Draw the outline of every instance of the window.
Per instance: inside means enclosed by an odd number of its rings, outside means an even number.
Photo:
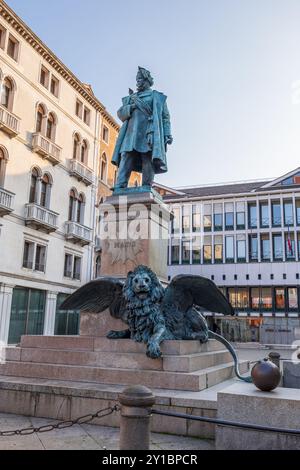
[[[267,202],[261,202],[260,205],[260,224],[261,228],[264,228],[269,227],[269,207]]]
[[[271,205],[272,221],[272,226],[275,227],[280,227],[281,225],[281,206],[280,201],[272,201]]]
[[[248,309],[249,307],[249,290],[246,288],[240,288],[236,287],[234,288],[230,288],[228,289],[229,301],[233,308],[242,309]]]
[[[171,263],[174,264],[179,264],[179,239],[175,238],[173,238],[171,244]]]
[[[41,182],[41,188],[40,205],[43,207],[49,207],[50,193],[50,180],[48,175],[46,174],[45,174],[42,179]]]
[[[201,260],[201,250],[200,239],[199,237],[195,237],[192,242],[192,263],[195,264],[200,264]]]
[[[259,310],[263,309],[264,310],[271,310],[272,308],[272,288],[270,287],[255,287],[250,289],[251,295],[251,303],[252,309]]]
[[[76,196],[74,190],[71,190],[69,196],[69,207],[68,220],[71,221],[72,221],[75,215],[76,200]]]
[[[38,201],[36,201],[37,193],[37,186],[39,175],[39,171],[35,168],[34,168],[31,173],[30,194],[29,192],[29,203],[34,203]]]
[[[182,264],[190,264],[190,240],[188,239],[182,239]]]
[[[201,227],[200,216],[200,205],[193,205],[192,208],[192,228],[193,232],[199,232]]]
[[[237,247],[237,261],[240,262],[245,262],[246,260],[246,240],[245,235],[237,235],[237,239],[236,243]]]
[[[275,288],[275,306],[276,310],[284,310],[285,308],[285,289],[282,287],[278,288]]]
[[[66,294],[60,293],[57,297],[56,311],[55,324],[55,335],[79,335],[80,317],[80,312],[77,310],[70,310],[66,311],[64,310],[60,310],[60,305],[67,299],[68,295]]]
[[[42,66],[41,69],[40,78],[40,82],[44,87],[48,89],[49,83],[49,79],[50,73],[48,69],[46,67]]]
[[[68,278],[77,279],[75,280],[80,280],[81,276],[81,257],[76,256],[68,253],[65,254],[64,272],[64,276]]]
[[[102,134],[102,138],[104,142],[108,143],[109,139],[109,129],[104,125],[103,124]]]
[[[234,226],[234,208],[233,203],[225,203],[225,230],[233,230]]]
[[[73,272],[73,279],[80,280],[81,276],[81,258],[76,256],[74,257]]]
[[[236,205],[236,226],[237,230],[241,230],[245,229],[245,203],[243,202],[237,202]]]
[[[45,111],[41,104],[40,106],[39,104],[37,111],[36,128],[36,132],[42,132],[43,119],[45,114]]]
[[[58,97],[59,93],[59,80],[55,77],[52,75],[51,79],[50,88],[50,92],[56,97]]]
[[[34,270],[40,272],[45,272],[46,258],[46,246],[38,244],[34,242],[29,241],[25,241],[24,244],[23,258],[23,262],[22,266],[27,269]]]
[[[248,206],[248,228],[257,228],[257,208],[256,203],[249,203]]]
[[[106,155],[107,154],[103,153],[100,164],[100,179],[104,182],[106,182],[107,174],[107,160]]]
[[[101,255],[99,255],[96,257],[95,266],[95,278],[99,277],[101,273]]]
[[[223,212],[222,208],[222,204],[221,204],[217,203],[219,204],[214,204],[214,230],[217,231],[221,231],[223,228],[223,216],[222,212]]]
[[[4,185],[5,180],[5,176],[7,160],[8,160],[6,150],[5,152],[4,148],[0,147],[0,187],[3,187]]]
[[[0,23],[0,48],[4,49],[5,47],[6,30]]]
[[[171,232],[174,233],[179,233],[180,221],[180,207],[174,207],[172,208],[173,214],[173,218],[171,224]]]
[[[90,110],[86,107],[84,107],[83,120],[87,125],[90,125],[90,114],[91,114]]]
[[[290,287],[287,289],[288,293],[288,309],[291,310],[297,310],[298,308],[298,299],[297,288],[295,287]]]
[[[212,217],[211,212],[212,214],[212,208],[211,204],[204,204],[204,212],[203,217],[204,231],[211,231],[212,225]]]
[[[73,159],[75,160],[77,159],[80,145],[80,137],[77,133],[74,135],[73,144]]]
[[[37,245],[36,247],[35,266],[35,270],[41,272],[45,272],[45,265],[46,251],[46,247],[41,245]]]
[[[77,209],[76,222],[82,224],[83,222],[84,215],[83,211],[84,207],[84,199],[82,194],[80,194],[77,201]]]
[[[274,261],[282,261],[283,259],[283,254],[282,235],[280,234],[273,234],[273,257]]]
[[[296,205],[296,221],[297,225],[300,225],[300,199],[296,199],[295,203]]]
[[[18,57],[19,43],[10,33],[8,40],[7,50],[7,54],[13,59],[16,61],[17,61]]]
[[[76,106],[75,110],[76,116],[77,116],[81,119],[82,119],[83,111],[83,104],[80,100],[76,100]]]
[[[1,105],[7,109],[11,111],[13,107],[13,95],[14,89],[12,81],[8,78],[5,78],[2,85],[1,96]]]
[[[87,164],[87,157],[88,145],[86,141],[87,140],[83,140],[82,142],[80,155],[80,159],[81,163],[86,164]]]
[[[225,250],[226,262],[234,262],[234,237],[232,236],[226,236],[225,239]]]
[[[72,275],[73,255],[69,254],[65,254],[64,272],[64,276],[70,278],[72,278]]]
[[[212,237],[210,236],[204,236],[203,251],[203,262],[206,264],[208,264],[212,262]]]
[[[214,262],[217,263],[222,263],[223,261],[223,238],[222,234],[220,237],[219,235],[214,237]]]
[[[182,232],[185,233],[189,233],[190,231],[190,206],[186,206],[185,204],[182,209]]]
[[[293,225],[294,222],[293,217],[293,206],[292,201],[284,201],[284,222],[285,226],[288,226]]]
[[[270,261],[270,255],[271,257],[270,248],[270,241],[269,234],[261,234],[261,260],[264,261]]]
[[[289,261],[295,260],[295,246],[294,233],[290,232],[286,233],[285,234],[285,244],[286,260]]]
[[[9,327],[8,344],[16,344],[20,342],[21,336],[26,334],[35,335],[42,335],[43,333],[46,298],[45,291],[17,287],[13,291],[10,323]]]
[[[249,260],[253,262],[254,261],[258,261],[258,240],[257,235],[249,235]]]
[[[52,113],[51,112],[48,116],[47,122],[46,133],[46,137],[51,140],[54,140],[55,121],[54,117]]]

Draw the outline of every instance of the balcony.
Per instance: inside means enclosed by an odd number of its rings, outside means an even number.
[[[0,129],[1,129],[8,134],[13,137],[19,134],[19,130],[20,118],[19,118],[4,107],[0,105]]]
[[[43,157],[47,159],[54,165],[58,164],[60,161],[61,151],[61,147],[60,147],[44,136],[40,133],[34,133],[32,137],[32,145],[33,151],[37,153]]]
[[[2,188],[0,188],[0,216],[3,216],[8,214],[12,212],[13,210],[13,206],[14,198],[15,194]]]
[[[76,177],[79,181],[83,181],[83,183],[87,185],[87,186],[92,184],[93,182],[93,171],[80,162],[76,160],[73,159],[69,161],[69,169],[71,176],[72,176]]]
[[[53,232],[57,230],[57,224],[58,214],[46,208],[34,203],[30,203],[25,205],[25,223],[26,225],[38,230],[40,229],[48,233]]]
[[[89,244],[92,240],[92,229],[89,228],[79,223],[71,221],[67,221],[69,222],[66,222],[65,235],[66,239],[74,243],[78,243],[82,246]]]

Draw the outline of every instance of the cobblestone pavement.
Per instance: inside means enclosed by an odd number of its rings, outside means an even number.
[[[83,425],[76,425],[69,428],[25,436],[0,437],[0,450],[106,450],[118,450],[119,438],[119,429],[95,425],[85,424]],[[214,450],[214,441],[201,439],[152,433],[151,438],[151,449],[156,450]],[[55,420],[30,417],[8,414],[0,414],[0,430],[11,430],[35,426],[40,426],[49,423],[55,422]]]

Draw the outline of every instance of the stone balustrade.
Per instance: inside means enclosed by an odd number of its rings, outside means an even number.
[[[33,134],[32,139],[32,147],[35,152],[39,154],[44,158],[48,159],[53,165],[59,164],[61,157],[61,148],[49,139],[44,136],[39,132]]]
[[[26,225],[31,226],[38,229],[43,229],[49,233],[57,230],[57,223],[58,215],[57,213],[39,205],[35,203],[30,203],[25,205],[25,221]]]
[[[91,185],[93,182],[93,171],[89,168],[77,160],[73,159],[69,161],[69,170],[71,175],[76,177],[79,181],[83,181],[86,185]]]
[[[6,109],[5,107],[0,105],[0,129],[12,136],[14,136],[18,135],[19,131],[20,122],[20,118],[19,118],[11,112]]]
[[[14,198],[15,194],[2,188],[0,188],[0,216],[3,216],[13,211],[13,206]]]
[[[72,242],[81,244],[83,246],[88,244],[91,243],[92,239],[92,229],[81,224],[76,222],[71,221],[67,221],[65,227],[65,233],[66,239],[72,241]]]

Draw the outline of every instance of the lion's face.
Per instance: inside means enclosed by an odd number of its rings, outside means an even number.
[[[135,274],[132,279],[132,288],[134,292],[139,299],[146,299],[148,296],[151,289],[151,284],[152,284],[150,276],[145,272],[145,273],[140,272],[136,274]]]

